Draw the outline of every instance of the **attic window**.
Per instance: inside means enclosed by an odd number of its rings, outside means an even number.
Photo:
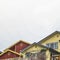
[[[59,35],[56,36],[59,37]]]

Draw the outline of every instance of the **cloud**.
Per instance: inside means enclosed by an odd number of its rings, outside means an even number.
[[[0,49],[2,50],[7,47],[13,43],[14,43],[14,41],[22,39],[27,41],[32,42],[36,41],[36,42],[42,39],[43,38],[56,30],[60,30],[60,0],[55,1],[57,0],[0,0],[0,42],[1,46]]]

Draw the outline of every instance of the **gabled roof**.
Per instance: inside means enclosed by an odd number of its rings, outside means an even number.
[[[51,48],[49,48],[43,45],[39,44],[35,42],[34,43],[22,50],[21,53],[25,51],[35,45],[37,45],[46,49],[47,50],[48,49],[51,53],[60,54],[60,52],[57,51]]]
[[[58,31],[56,31],[54,32],[43,39],[38,42],[39,43],[41,44],[42,42],[47,40],[54,36],[54,35],[59,34],[60,34],[60,32]]]
[[[22,42],[30,45],[30,43],[22,40],[20,40],[18,41],[12,45],[5,49],[4,51],[12,47],[20,42]]]
[[[19,56],[22,56],[20,54],[16,52],[9,49],[5,51],[0,54],[0,56],[1,56],[6,53],[9,52],[13,53]]]
[[[22,50],[21,52],[23,52],[35,45],[38,45],[40,47],[47,48],[45,46],[38,44],[35,42],[34,43]]]

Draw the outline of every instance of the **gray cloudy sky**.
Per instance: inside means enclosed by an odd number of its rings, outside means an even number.
[[[53,32],[57,30],[60,31],[60,0],[0,0],[0,50],[2,50],[9,46],[15,42],[21,39],[22,39],[29,42],[37,42]]]

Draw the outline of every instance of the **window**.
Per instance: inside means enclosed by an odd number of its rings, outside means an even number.
[[[58,42],[57,42],[54,44],[54,48],[57,49],[58,49]]]
[[[58,49],[58,42],[56,42],[52,43],[46,44],[46,46],[54,49]]]
[[[47,47],[50,47],[50,44],[46,44]]]
[[[27,52],[26,55],[26,57],[30,57],[30,52]]]
[[[55,48],[54,43],[51,43],[50,46],[51,48]]]

